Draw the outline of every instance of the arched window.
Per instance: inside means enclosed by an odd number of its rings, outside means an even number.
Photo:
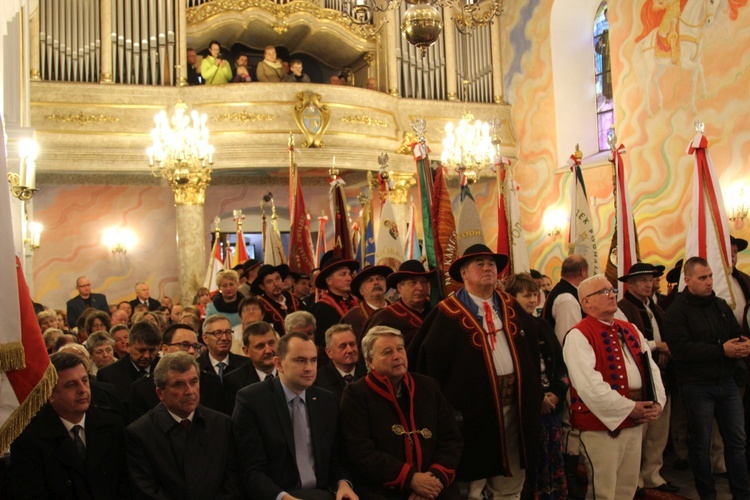
[[[607,17],[607,1],[603,0],[599,6],[594,20],[593,39],[594,49],[596,101],[598,143],[599,151],[604,151],[609,149],[607,142],[607,134],[614,123],[614,115],[611,68],[610,59],[609,28]]]

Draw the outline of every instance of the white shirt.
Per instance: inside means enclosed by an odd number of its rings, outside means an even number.
[[[78,425],[82,427],[82,431],[79,432],[79,435],[85,447],[86,446],[85,423],[86,415],[84,414],[80,422],[74,423],[68,421],[60,416],[60,419],[69,435],[71,439],[74,439],[74,434],[72,430],[74,426]]]
[[[478,308],[485,332],[489,332],[488,322],[485,316],[484,303],[488,302],[492,310],[492,322],[496,330],[493,336],[494,343],[490,342],[490,349],[494,345],[492,355],[497,375],[506,375],[514,373],[514,367],[510,349],[507,338],[504,331],[503,323],[493,305],[494,299],[494,295],[488,300],[482,299],[471,294],[469,295]]]
[[[581,399],[601,422],[611,430],[615,430],[629,415],[635,406],[635,402],[621,395],[611,387],[610,382],[604,380],[602,374],[595,370],[596,360],[594,349],[580,330],[574,328],[568,334],[563,347],[563,355],[568,371],[571,384],[577,391]],[[642,381],[636,364],[629,349],[622,349],[625,359],[628,381],[628,386],[632,389],[638,389],[642,387]],[[666,395],[657,363],[650,363],[652,378],[654,383],[657,400],[663,405],[666,400]],[[651,353],[647,343],[640,330],[635,329],[639,338],[639,342],[644,352]]]
[[[229,356],[228,355],[222,360],[215,360],[209,352],[208,357],[210,362],[214,370],[217,375],[219,374],[219,370],[217,366],[219,362],[222,362],[226,364],[225,369],[229,366],[228,361]]]
[[[582,320],[582,314],[579,302],[571,293],[562,293],[555,298],[552,308],[552,316],[555,320],[555,333],[561,345],[562,345],[566,335],[569,330]]]
[[[258,367],[253,366],[261,382],[265,380],[266,376],[270,375],[256,368]],[[274,367],[274,370],[270,373],[274,378],[278,377],[277,371]]]

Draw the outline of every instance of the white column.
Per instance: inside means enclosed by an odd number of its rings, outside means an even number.
[[[205,257],[204,212],[203,204],[176,204],[177,248],[177,260],[179,272],[178,277],[179,281],[180,299],[180,304],[191,304],[196,292],[203,284],[206,261]]]
[[[177,29],[176,50],[177,86],[188,86],[187,75],[187,41],[186,0],[181,0],[176,2],[176,21]]]
[[[113,83],[112,66],[112,46],[111,42],[112,32],[112,4],[111,0],[100,0],[100,37],[101,41],[100,54],[100,71],[99,82],[103,84],[109,84]]]
[[[396,16],[395,11],[390,10],[386,12],[387,24],[385,28],[386,40],[386,53],[387,75],[387,92],[394,97],[399,97],[398,84],[398,71],[396,54],[397,40],[398,33],[400,29],[396,21]]]
[[[497,104],[506,104],[504,96],[504,79],[502,61],[502,49],[501,26],[502,18],[495,19],[491,27],[491,40],[492,52],[493,78],[494,102]]]

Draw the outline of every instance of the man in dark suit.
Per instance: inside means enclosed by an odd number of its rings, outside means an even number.
[[[158,328],[147,320],[134,324],[129,333],[129,340],[128,355],[98,371],[97,380],[114,385],[118,395],[128,411],[130,402],[131,386],[136,380],[150,374],[158,361],[157,353],[161,342],[161,336]]]
[[[123,438],[123,421],[117,413],[90,406],[91,396],[88,376],[82,359],[71,353],[62,352],[53,354],[50,359],[58,374],[58,381],[47,403],[11,446],[11,477],[14,499],[59,498],[64,499],[122,498],[127,495],[127,481],[125,471],[125,448]]]
[[[162,337],[161,351],[163,355],[175,352],[186,352],[196,359],[203,346],[197,342],[197,335],[188,324],[175,323],[167,328]],[[159,401],[153,375],[136,380],[131,387],[130,410],[129,421],[133,422],[159,404]],[[201,404],[216,411],[227,413],[223,395],[222,385],[217,375],[206,372],[200,372]]]
[[[139,304],[143,304],[147,306],[149,311],[157,311],[161,305],[159,301],[150,297],[150,293],[148,285],[144,282],[137,282],[135,286],[136,299],[130,301],[131,308],[135,313],[135,309]]]
[[[200,370],[218,375],[219,378],[223,385],[225,375],[232,371],[249,362],[248,358],[230,352],[234,332],[233,331],[230,320],[225,316],[218,314],[209,316],[204,322],[203,327],[203,340],[208,348],[198,358]]]
[[[236,395],[238,391],[247,386],[267,379],[271,379],[278,376],[274,361],[279,336],[271,324],[263,321],[256,321],[248,325],[243,332],[243,352],[251,361],[226,374],[224,381],[224,391],[226,395],[226,406],[231,414],[234,408]]]
[[[332,499],[334,490],[336,499],[357,500],[346,473],[339,463],[339,450],[337,445],[338,407],[335,396],[326,390],[313,386],[316,373],[317,351],[313,341],[303,334],[289,333],[279,340],[275,365],[280,377],[261,383],[251,385],[239,391],[232,419],[239,445],[245,492],[250,498],[269,499],[283,498]]]
[[[315,385],[326,389],[336,394],[340,403],[345,388],[350,383],[363,377],[367,374],[367,370],[359,360],[359,350],[356,337],[351,326],[344,324],[338,324],[329,328],[325,333],[326,345],[326,353],[332,361],[319,369],[315,381]]]
[[[71,328],[76,328],[78,319],[85,309],[90,307],[96,309],[109,313],[109,308],[105,294],[91,293],[91,281],[85,276],[79,276],[76,281],[76,288],[79,293],[79,295],[67,301],[67,316],[68,326]]]
[[[185,352],[165,354],[153,373],[157,393],[161,403],[130,425],[125,432],[127,447],[127,464],[133,496],[139,498],[221,499],[230,498],[241,498],[240,479],[238,474],[236,451],[232,430],[232,422],[228,416],[200,405],[200,375],[195,357]]]

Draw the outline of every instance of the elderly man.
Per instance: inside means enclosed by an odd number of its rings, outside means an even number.
[[[366,379],[352,383],[345,392],[341,407],[341,421],[347,459],[357,473],[355,482],[362,497],[381,498],[429,498],[456,499],[460,497],[455,478],[463,441],[452,409],[435,381],[423,375],[407,372],[408,364],[403,337],[399,331],[389,327],[378,326],[369,330],[362,341],[363,351],[369,372]]]
[[[225,415],[201,405],[201,378],[195,357],[185,352],[177,352],[164,355],[154,373],[156,392],[161,403],[126,428],[127,462],[133,496],[137,498],[178,498],[182,499],[241,498],[240,478],[238,472],[236,451],[231,419]]]
[[[397,290],[400,297],[398,301],[372,315],[365,324],[362,330],[362,336],[374,326],[387,326],[397,329],[402,333],[405,344],[408,348],[417,331],[431,310],[428,300],[428,295],[430,288],[430,279],[436,270],[425,271],[424,266],[417,260],[407,260],[400,265],[398,271],[390,274],[387,279],[387,289],[393,288]]]
[[[152,298],[150,295],[149,285],[144,282],[139,282],[135,284],[135,289],[136,299],[130,301],[131,308],[134,314],[136,311],[136,307],[140,304],[147,306],[149,311],[157,311],[161,305],[159,301]]]
[[[11,447],[11,461],[10,478],[14,499],[65,498],[127,498],[127,476],[125,472],[125,449],[122,419],[116,413],[93,406],[88,374],[80,357],[66,352],[52,354],[50,360],[57,372],[58,380],[47,403],[13,443]]]
[[[203,340],[207,348],[198,358],[198,362],[201,370],[217,374],[223,385],[224,375],[238,368],[249,361],[248,358],[231,353],[230,350],[234,333],[229,319],[225,316],[219,314],[215,314],[206,318],[203,325]]]
[[[251,285],[251,292],[257,296],[259,304],[264,313],[263,320],[273,325],[275,330],[282,336],[286,333],[284,326],[284,320],[287,314],[300,310],[300,304],[297,297],[283,289],[283,281],[289,276],[289,267],[284,264],[277,266],[265,264],[260,267],[256,278]]]
[[[359,361],[359,351],[356,338],[351,325],[337,324],[329,328],[326,332],[326,353],[332,362],[318,369],[315,385],[329,390],[337,395],[340,402],[345,388],[352,382],[361,378],[366,374],[365,368]]]
[[[531,318],[509,295],[495,291],[497,276],[507,263],[507,256],[494,253],[485,244],[474,244],[450,265],[449,272],[453,280],[465,287],[441,302],[425,320],[409,348],[409,358],[416,371],[436,378],[449,403],[463,418],[464,451],[457,469],[457,480],[468,483],[469,499],[482,499],[484,490],[493,498],[512,498],[520,494],[525,478],[524,467],[531,471],[535,470],[539,446],[542,394],[540,380],[540,357],[536,330]]]
[[[341,318],[351,309],[358,305],[358,300],[351,293],[352,274],[359,269],[359,263],[355,260],[346,260],[333,256],[333,252],[329,251],[321,259],[321,269],[315,280],[315,286],[321,292],[321,296],[309,310],[315,316],[317,324],[315,336],[315,342],[318,347],[325,348],[325,333],[330,326],[340,322]]]
[[[279,376],[267,382],[251,385],[239,391],[232,419],[239,445],[245,493],[249,498],[287,500],[299,498],[332,499],[331,491],[336,491],[335,500],[357,500],[341,462],[338,446],[338,406],[335,396],[326,390],[313,386],[317,369],[317,351],[311,339],[300,333],[287,333],[279,342],[274,362]]]
[[[185,352],[196,358],[204,347],[198,342],[196,333],[188,324],[175,323],[167,328],[162,337],[161,350],[162,356],[176,352]],[[131,387],[131,396],[129,421],[135,421],[151,409],[157,406],[159,402],[153,377],[144,377],[135,381]],[[200,372],[200,383],[202,390],[201,403],[211,409],[228,413],[223,395],[221,382],[216,374],[208,372]]]
[[[664,376],[671,357],[667,344],[662,341],[663,323],[662,325],[663,310],[652,299],[653,293],[654,277],[663,275],[664,267],[639,262],[631,266],[627,274],[618,278],[619,281],[627,283],[628,287],[623,299],[618,302],[618,312],[615,317],[631,323],[643,334],[653,355],[653,362],[659,366],[660,371]],[[650,488],[669,493],[676,493],[680,488],[669,483],[661,476],[660,471],[663,465],[663,454],[669,435],[669,426],[671,411],[671,397],[662,402],[663,413],[656,421],[645,426],[639,488]]]
[[[711,469],[710,448],[713,419],[717,421],[724,444],[726,464],[730,487],[734,498],[750,498],[750,488],[745,455],[746,439],[743,404],[735,378],[743,364],[742,359],[750,355],[750,344],[727,303],[714,293],[711,267],[702,257],[691,257],[683,264],[685,289],[677,295],[664,317],[665,338],[676,363],[676,375],[688,418],[688,444],[690,461],[697,491],[701,498],[717,498]]]
[[[71,329],[76,327],[78,319],[83,311],[89,307],[107,312],[109,312],[106,296],[102,294],[92,293],[91,290],[92,285],[89,279],[85,276],[79,276],[76,281],[76,288],[78,292],[77,296],[67,301],[67,317],[68,325]]]
[[[617,306],[616,291],[604,275],[596,275],[581,282],[578,288],[580,303],[586,316],[566,336],[563,353],[571,384],[570,395],[571,424],[580,431],[580,443],[589,478],[590,497],[598,499],[614,499],[633,498],[638,486],[644,423],[654,422],[661,414],[666,397],[658,367],[650,361],[650,352],[647,341],[633,324],[616,319]]]
[[[315,317],[314,315],[306,311],[298,311],[287,315],[285,322],[285,328],[288,333],[296,332],[303,333],[308,336],[313,340],[314,340],[317,325]]]
[[[389,305],[385,295],[388,288],[386,278],[394,272],[389,266],[368,266],[358,273],[351,283],[351,292],[359,301],[359,305],[345,313],[340,323],[350,325],[356,336],[361,339],[364,335],[363,329],[366,322],[373,313],[384,308]]]
[[[234,407],[237,392],[248,385],[278,377],[274,361],[277,351],[276,347],[278,343],[279,337],[271,324],[263,321],[257,321],[248,325],[243,332],[243,353],[250,361],[225,376],[225,389],[227,404],[230,414]]]

